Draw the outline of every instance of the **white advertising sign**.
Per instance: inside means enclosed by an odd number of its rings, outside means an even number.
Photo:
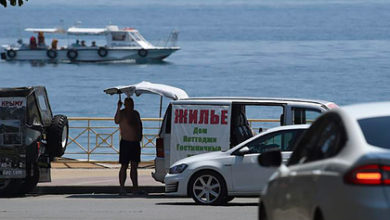
[[[173,105],[172,112],[172,121],[170,159],[170,165],[179,160],[186,157],[202,153],[229,149],[230,143],[230,125],[231,109],[229,105],[182,105]]]

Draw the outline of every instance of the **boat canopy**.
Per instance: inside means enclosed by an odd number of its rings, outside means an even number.
[[[107,94],[113,95],[116,94],[120,94],[124,93],[128,96],[132,96],[134,94],[138,96],[145,93],[146,94],[155,94],[169,98],[175,100],[187,98],[189,97],[187,93],[183,90],[179,88],[163,84],[157,84],[144,81],[141,82],[137,84],[125,86],[119,86],[106,89],[103,91]]]
[[[62,28],[26,28],[25,31],[37,33],[41,32],[46,33],[65,33],[65,30]]]
[[[103,35],[112,32],[138,32],[136,29],[132,28],[126,28],[120,29],[118,26],[114,25],[110,25],[105,28],[88,28],[70,27],[67,31],[67,33],[70,35]]]
[[[71,35],[104,35],[107,31],[107,29],[105,28],[86,28],[70,27],[67,31],[68,34]]]

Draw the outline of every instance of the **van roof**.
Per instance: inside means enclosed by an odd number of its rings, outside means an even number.
[[[193,103],[195,102],[200,104],[202,103],[207,104],[212,102],[215,103],[222,103],[220,104],[227,103],[237,102],[252,103],[257,103],[261,102],[266,103],[272,102],[278,104],[291,103],[309,104],[313,104],[326,106],[328,108],[338,107],[335,103],[329,101],[319,100],[306,99],[290,98],[265,97],[264,97],[192,97],[183,99],[177,100],[172,103],[179,104]]]

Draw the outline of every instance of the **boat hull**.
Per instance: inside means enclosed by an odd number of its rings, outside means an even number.
[[[18,60],[19,61],[34,61],[65,62],[101,62],[110,61],[133,60],[138,62],[161,61],[179,49],[178,47],[166,47],[145,49],[139,48],[83,48],[74,48],[54,50],[40,49],[6,49],[1,57],[8,61]]]

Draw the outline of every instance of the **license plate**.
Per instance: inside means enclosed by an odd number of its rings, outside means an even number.
[[[0,170],[0,176],[7,177],[21,178],[25,177],[26,173],[25,174],[25,170],[19,169],[7,169],[3,170]]]

